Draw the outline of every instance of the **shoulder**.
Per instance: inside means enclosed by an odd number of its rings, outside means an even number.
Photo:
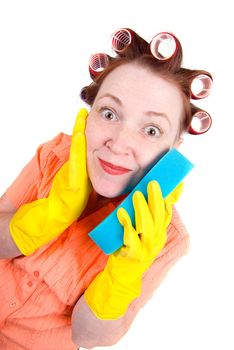
[[[43,176],[50,176],[54,174],[54,172],[58,171],[61,166],[68,160],[71,141],[71,136],[68,135],[61,132],[52,139],[39,145],[37,149],[36,156],[40,171]]]
[[[173,209],[171,222],[169,226],[169,229],[176,231],[177,235],[181,238],[190,236],[189,235],[187,229],[182,220],[177,210],[174,205]]]
[[[61,132],[58,134],[52,139],[44,143],[40,144],[37,150],[37,151],[40,155],[42,159],[46,157],[48,157],[48,155],[52,153],[58,157],[60,159],[65,161],[68,155],[70,147],[71,141],[71,136]]]
[[[1,204],[4,208],[12,206],[10,205],[9,200],[11,201],[12,205],[16,208],[23,204],[36,200],[36,199],[45,197],[48,193],[54,176],[59,169],[66,161],[69,157],[70,143],[72,137],[63,133],[59,133],[52,139],[39,145],[36,150],[36,152],[30,161],[25,165],[11,185],[8,187],[4,196],[1,200]]]
[[[170,225],[168,226],[167,233],[167,241],[165,246],[161,254],[159,255],[169,258],[169,259],[173,257],[177,259],[178,258],[184,255],[188,252],[190,244],[190,237],[188,233],[187,229],[182,220],[178,212],[174,206],[173,208],[172,217]]]

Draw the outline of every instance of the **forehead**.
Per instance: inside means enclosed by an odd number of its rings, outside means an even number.
[[[119,98],[125,105],[139,105],[143,108],[152,109],[165,109],[161,112],[165,112],[171,114],[173,110],[175,115],[181,115],[183,108],[183,99],[178,87],[174,84],[151,70],[136,64],[128,64],[130,63],[119,66],[107,75],[102,84],[97,95],[96,99],[107,93],[112,94]]]

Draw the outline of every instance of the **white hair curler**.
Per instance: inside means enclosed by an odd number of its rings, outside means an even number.
[[[206,97],[210,94],[212,87],[213,82],[211,77],[205,74],[199,74],[199,75],[195,77],[192,81],[191,86],[191,97],[194,99],[201,99]]]
[[[193,115],[191,123],[188,131],[190,134],[199,135],[204,133],[208,131],[211,126],[212,122],[212,118],[211,117],[207,112],[203,111],[198,111]]]
[[[153,56],[159,60],[167,60],[171,58],[175,53],[177,50],[177,45],[175,37],[171,34],[166,32],[162,32],[154,36],[150,43],[150,49]]]

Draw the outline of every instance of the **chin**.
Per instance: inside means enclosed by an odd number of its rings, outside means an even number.
[[[108,184],[104,184],[96,183],[95,180],[92,184],[93,188],[94,188],[95,192],[104,197],[109,198],[114,198],[119,196],[125,193],[126,189],[126,186],[122,186],[114,184],[115,183]]]
[[[100,195],[106,198],[113,198],[117,197],[125,192],[123,191],[125,190],[116,190],[118,189],[114,190],[115,189],[111,190],[103,188],[95,187],[94,185],[94,190]]]

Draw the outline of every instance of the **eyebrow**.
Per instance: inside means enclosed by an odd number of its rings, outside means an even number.
[[[149,116],[161,117],[165,118],[170,126],[171,128],[171,122],[168,116],[167,115],[167,114],[159,112],[152,111],[148,111],[144,113]]]
[[[121,106],[123,105],[122,101],[117,97],[109,93],[107,93],[105,94],[98,99],[99,100],[105,97],[108,97],[112,99],[118,104]]]
[[[171,128],[171,122],[168,116],[167,115],[167,114],[159,112],[152,111],[148,111],[144,113],[145,115],[149,116],[162,117],[166,119],[170,126]],[[103,98],[108,97],[114,100],[118,105],[123,106],[123,104],[121,100],[116,96],[113,95],[109,93],[107,93],[97,99],[99,100]]]

